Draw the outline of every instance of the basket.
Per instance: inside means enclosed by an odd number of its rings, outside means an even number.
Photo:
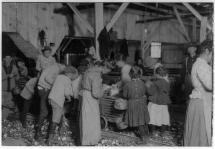
[[[125,100],[121,98],[118,99],[117,98],[114,104],[114,108],[118,110],[126,110],[127,108],[127,103],[128,105],[127,100]]]
[[[117,128],[121,130],[125,129],[129,126],[128,125],[127,126],[125,122],[119,122],[121,123],[116,123]]]

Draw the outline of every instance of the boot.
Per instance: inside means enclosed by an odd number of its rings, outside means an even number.
[[[55,143],[55,138],[57,134],[57,125],[59,124],[52,122],[49,130],[49,134],[47,142],[48,145],[53,145],[54,141]]]

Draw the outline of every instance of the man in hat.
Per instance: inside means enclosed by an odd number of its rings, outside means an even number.
[[[191,72],[193,64],[194,63],[196,59],[196,55],[197,47],[193,45],[192,45],[188,48],[187,53],[188,51],[188,55],[185,59],[184,64],[183,62],[182,73],[182,81],[183,79],[182,90],[184,91],[185,95],[185,99],[186,101],[189,97],[189,93],[190,94],[193,88],[191,80]]]

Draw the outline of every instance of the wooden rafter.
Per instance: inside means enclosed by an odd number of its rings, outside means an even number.
[[[197,25],[196,18],[193,18],[192,23],[192,41],[195,42],[196,42],[197,34],[196,36],[197,29]]]
[[[171,3],[162,3],[160,4],[166,6],[171,7],[175,7],[179,10],[187,12],[187,10],[182,4],[182,6],[177,4]]]
[[[205,40],[207,35],[206,31],[207,27],[207,17],[203,17],[201,22],[200,33],[200,43],[204,41]]]
[[[193,13],[193,15],[197,16],[195,17],[198,18],[201,22],[203,19],[203,17],[193,8],[190,4],[186,3],[183,2],[183,3],[187,8],[187,9]],[[207,28],[210,30],[212,30],[212,28],[208,22],[207,24]]]
[[[71,10],[75,13],[82,22],[85,27],[92,33],[94,33],[94,29],[93,28],[88,21],[83,18],[81,14],[76,7],[71,4],[72,3],[67,3],[67,4]]]
[[[104,26],[104,22],[103,17],[104,19],[103,14],[104,14],[103,9],[103,4],[102,2],[100,3],[95,3],[95,41],[96,47],[95,45],[97,57],[100,61],[101,57],[100,59],[99,47],[99,43],[97,39],[98,39],[99,34],[103,28]]]
[[[173,7],[175,14],[180,25],[181,26],[184,33],[188,41],[190,42],[190,38],[189,37],[186,29],[182,20],[178,11],[176,7]]]
[[[118,19],[129,4],[130,3],[125,2],[127,3],[123,3],[114,15],[109,23],[108,23],[106,27],[107,31],[109,31],[113,26]]]
[[[134,3],[135,5],[142,6],[146,8],[148,8],[152,10],[158,11],[168,14],[172,14],[170,15],[174,14],[173,11],[159,8],[154,7],[146,4],[140,3]]]
[[[156,21],[164,21],[172,19],[176,19],[176,17],[174,16],[166,16],[164,17],[158,17],[150,19],[140,20],[136,21],[136,23],[146,23]],[[189,18],[194,16],[192,15],[184,15],[180,17],[184,18]]]

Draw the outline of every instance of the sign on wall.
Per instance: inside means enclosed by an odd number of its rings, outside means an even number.
[[[152,42],[151,45],[151,57],[154,58],[161,58],[161,43],[157,42]]]

